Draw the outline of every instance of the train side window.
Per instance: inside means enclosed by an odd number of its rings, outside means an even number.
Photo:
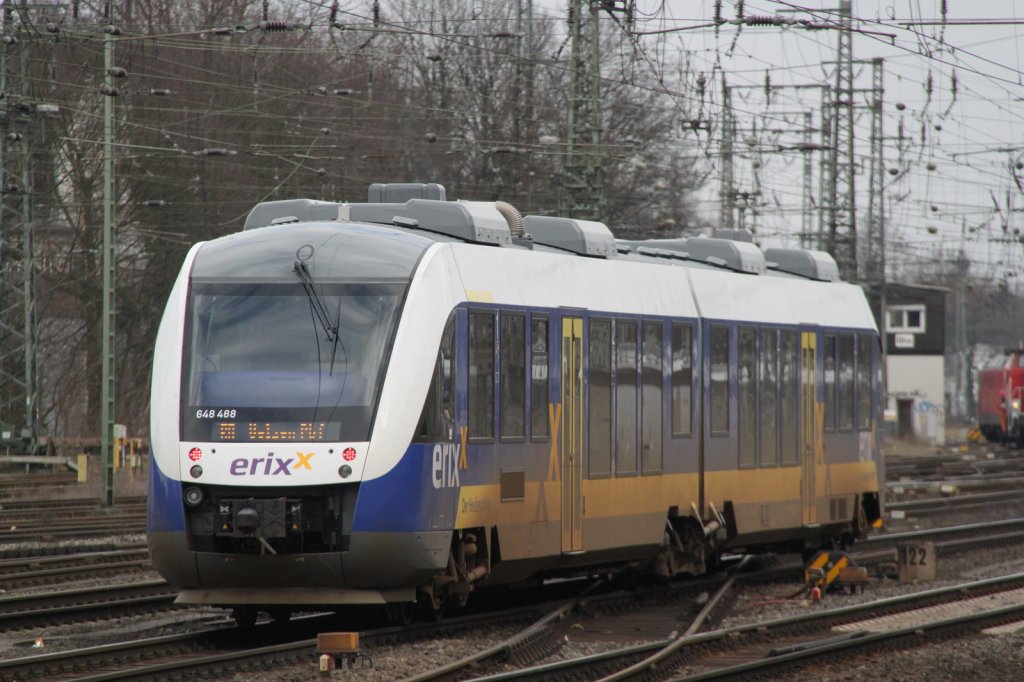
[[[692,327],[687,324],[675,324],[672,326],[671,367],[672,436],[689,436],[692,432]]]
[[[799,462],[799,431],[798,427],[800,347],[798,333],[789,331],[781,331],[780,337],[780,409],[781,461],[782,465],[793,465]]]
[[[634,475],[637,469],[637,437],[638,381],[637,377],[638,345],[638,334],[637,323],[633,321],[617,320],[615,326],[615,372],[616,386],[615,390],[616,408],[615,431],[616,435],[615,462],[615,471],[617,475]]]
[[[730,426],[729,413],[729,353],[730,349],[729,328],[725,326],[713,325],[710,330],[710,409],[711,431],[712,435],[728,435]]]
[[[778,365],[777,330],[762,330],[760,342],[759,368],[760,428],[760,467],[778,465],[777,421]]]
[[[824,340],[824,375],[823,379],[824,387],[824,431],[829,432],[835,431],[836,424],[836,335],[825,335]]]
[[[611,380],[612,326],[610,320],[592,320],[589,325],[588,380],[588,471],[590,476],[606,476],[611,474],[611,433],[612,419]]]
[[[546,440],[549,434],[549,392],[548,365],[549,361],[548,346],[548,335],[549,323],[547,318],[534,315],[531,319],[531,333],[532,337],[531,350],[531,431],[533,440]]]
[[[741,328],[739,332],[738,355],[738,411],[739,467],[754,467],[757,462],[757,424],[756,399],[756,377],[757,367],[755,351],[756,331],[750,328]]]
[[[838,401],[838,426],[840,430],[851,430],[854,426],[854,336],[850,334],[841,334],[839,338],[838,366],[839,370]]]
[[[500,370],[500,434],[502,439],[521,439],[525,437],[526,382],[525,316],[518,314],[503,313],[500,318],[500,344],[499,348]]]
[[[857,337],[857,379],[856,383],[857,397],[857,425],[860,430],[868,430],[871,425],[872,409],[871,381],[872,373],[872,336],[860,333]]]
[[[644,322],[642,326],[643,340],[641,362],[642,396],[641,440],[642,454],[642,473],[660,472],[662,468],[663,450],[663,353],[664,349],[663,326],[661,322]]]
[[[494,437],[494,358],[495,336],[495,317],[493,313],[485,312],[471,312],[469,316],[469,366],[468,389],[468,434],[470,438],[481,439],[490,439]]]
[[[455,368],[454,355],[454,315],[448,322],[443,332],[439,349],[418,430],[416,440],[423,442],[432,442],[447,441],[453,439],[455,406],[454,373]]]

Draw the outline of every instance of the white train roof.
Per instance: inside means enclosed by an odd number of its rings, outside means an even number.
[[[485,202],[448,202],[440,185],[412,184],[372,185],[369,204],[353,204],[300,199],[260,203],[249,213],[244,229],[298,222],[363,222],[408,231],[438,242],[449,242],[469,300],[528,306],[558,305],[596,310],[785,324],[792,323],[875,329],[874,319],[861,289],[838,281],[838,269],[830,254],[800,249],[770,249],[763,252],[741,231],[727,239],[708,237],[650,240],[617,240],[603,223],[546,216],[521,216],[506,204]]]

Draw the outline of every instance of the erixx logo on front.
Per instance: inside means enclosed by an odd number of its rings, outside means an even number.
[[[291,476],[293,470],[303,469],[312,471],[311,460],[315,453],[305,453],[297,452],[295,457],[284,458],[275,456],[271,451],[266,457],[236,458],[229,464],[229,473],[233,476],[259,475],[272,476],[284,475]]]

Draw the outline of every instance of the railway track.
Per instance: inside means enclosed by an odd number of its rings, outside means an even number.
[[[720,577],[681,582],[674,586],[629,592],[616,591],[603,594],[584,594],[551,610],[540,619],[505,640],[448,664],[407,678],[406,682],[430,682],[436,680],[465,679],[470,671],[475,675],[491,673],[500,675],[499,671],[512,665],[517,671],[556,652],[571,638],[575,638],[585,628],[582,623],[590,619],[600,620],[604,624],[591,629],[592,620],[586,626],[589,637],[592,633],[597,641],[606,642],[641,639],[661,640],[670,632],[678,628],[681,614],[690,614],[689,607],[694,601],[703,602],[703,608],[689,622],[689,630],[695,632],[716,617],[719,611],[727,606],[730,590],[737,581],[757,578],[752,575],[739,574],[731,577]],[[705,600],[700,597],[712,590],[715,596]],[[742,561],[734,570],[741,571],[745,565]],[[775,574],[782,575],[786,569],[776,569]],[[573,673],[575,679],[586,679],[585,675],[581,677]]]
[[[19,512],[31,514],[52,514],[54,510],[67,511],[73,513],[94,513],[104,511],[96,499],[71,497],[73,498],[23,499],[0,499],[0,518],[7,514]],[[132,509],[145,508],[146,500],[145,496],[119,497],[113,509]]]
[[[77,540],[108,535],[139,534],[145,531],[146,508],[145,498],[136,496],[120,500],[117,505],[109,509],[100,507],[96,500],[90,499],[39,498],[35,499],[0,499],[0,559],[16,558],[23,549],[11,546],[20,543],[49,543],[67,539]]]
[[[802,580],[802,566],[796,562],[749,574],[739,573],[725,590],[723,577],[686,581],[666,590],[588,595],[574,607],[550,607],[544,620],[536,621],[542,607],[520,608],[515,618],[537,622],[519,631],[514,639],[489,648],[488,654],[466,663],[476,674],[497,673],[511,660],[523,668],[555,652],[565,639],[580,636],[580,623],[589,635],[608,642],[648,640],[630,656],[620,660],[620,669],[638,663],[693,626],[692,605],[702,593],[720,595],[706,604],[699,627],[715,627],[730,608],[736,585],[784,581],[795,582]],[[287,629],[287,638],[279,628],[274,639],[250,638],[242,645],[210,636],[208,632],[115,644],[81,651],[86,653],[60,652],[10,661],[0,664],[0,679],[43,679],[78,678],[87,671],[102,675],[94,679],[111,679],[198,675],[218,677],[226,671],[291,665],[297,662],[313,663],[316,631],[302,639],[298,618]],[[170,608],[175,593],[160,580],[123,587],[101,588],[0,599],[0,628],[10,630],[92,618],[131,614],[146,610],[163,611]],[[402,639],[439,637],[454,627],[478,628],[514,618],[507,615],[469,616],[473,625],[454,625],[459,619],[407,629],[397,628],[364,630],[361,641],[371,657],[374,644]],[[980,533],[978,525],[925,533],[946,538],[952,552],[965,537]],[[5,571],[16,575],[33,561],[0,561],[0,585]],[[894,557],[893,546],[872,548],[881,561]],[[617,618],[602,628],[581,619]],[[1006,535],[1008,524],[1024,524],[1024,518],[996,526],[997,534]],[[883,538],[894,545],[906,534],[891,534]],[[75,557],[53,557],[52,569]],[[351,629],[351,623],[341,626],[320,623],[322,628]],[[95,560],[119,560],[113,552]],[[135,557],[143,555],[141,546],[133,549]],[[450,670],[438,677],[451,677],[458,674]],[[1016,577],[1024,588],[1024,575]],[[276,632],[266,626],[262,632]]]
[[[71,485],[77,483],[77,473],[62,472],[60,473],[28,473],[6,474],[0,475],[0,494],[10,490],[21,490],[28,488],[51,486],[57,487]]]
[[[1001,474],[984,474],[968,477],[937,476],[931,479],[925,479],[894,481],[890,481],[885,484],[885,494],[887,499],[913,493],[918,495],[927,494],[939,495],[943,494],[943,490],[976,491],[998,491],[1002,490],[1021,491],[1024,487],[1024,476],[1015,473],[1012,477]]]
[[[83,553],[109,551],[145,547],[144,543],[114,540],[100,536],[93,538],[87,538],[72,544],[23,543],[17,544],[0,545],[0,561],[10,560],[15,561],[51,557],[71,557]]]
[[[333,613],[295,618],[284,628],[272,623],[264,623],[251,630],[242,630],[224,620],[220,626],[183,634],[147,638],[0,661],[0,680],[65,680],[176,679],[197,677],[222,678],[227,674],[261,671],[295,663],[307,663],[310,675],[316,667],[316,634],[321,631],[342,629]],[[432,639],[448,634],[476,630],[485,624],[518,623],[534,618],[539,611],[538,607],[517,607],[495,614],[473,615],[447,619],[441,622],[404,627],[389,626],[366,629],[360,633],[360,643],[366,650],[366,662],[371,661],[374,647],[390,643]]]
[[[247,654],[259,660],[260,655],[250,652],[265,648],[266,635],[263,629],[244,635],[225,621],[220,627],[208,628],[189,633],[147,638],[11,659],[0,661],[0,680],[49,680],[143,678],[142,669],[162,668],[171,673],[165,662],[175,658],[181,663],[181,672],[189,671],[188,664],[202,668],[203,664],[212,665],[211,658],[218,655],[222,662],[228,662],[236,655],[243,660]],[[297,651],[310,650],[316,643],[307,641]],[[293,642],[285,642],[281,647],[284,652],[291,650]],[[245,646],[244,639],[250,639],[250,646]]]
[[[63,539],[73,539],[102,536],[140,534],[145,532],[146,513],[117,513],[105,516],[78,518],[62,520],[36,521],[22,525],[15,525],[8,527],[0,527],[0,544],[20,542],[50,542]]]
[[[816,657],[832,656],[858,648],[907,639],[919,647],[922,631],[927,636],[943,636],[966,629],[974,631],[983,627],[1024,619],[1024,574],[970,583],[798,616],[700,633],[700,619],[707,608],[683,631],[670,634],[661,640],[533,667],[521,667],[475,679],[491,681],[512,680],[599,679],[603,682],[637,679],[736,679],[797,664],[804,664]],[[905,623],[886,631],[869,631],[879,617],[900,614]],[[968,602],[973,612],[937,617],[934,610]],[[724,599],[732,584],[725,584],[712,602]],[[439,679],[422,675],[414,680]]]
[[[172,608],[177,591],[161,579],[148,581],[66,590],[51,590],[31,594],[0,597],[0,630],[6,631],[45,625],[49,627],[59,623],[73,623],[88,619],[119,617],[130,613],[162,611]]]
[[[990,509],[995,505],[1018,504],[1024,503],[1024,491],[1016,490],[988,493],[976,493],[954,496],[942,496],[896,502],[887,502],[885,506],[887,513],[900,512],[907,516],[921,516],[971,510],[982,508]]]
[[[934,541],[947,548],[963,548],[983,546],[987,543],[1014,542],[1024,540],[1024,518],[1013,518],[999,521],[968,524],[914,531],[873,535],[859,541],[855,545],[858,553],[867,553],[895,547],[903,542]]]
[[[84,578],[111,577],[140,572],[152,568],[145,545],[138,545],[132,548],[102,551],[82,552],[67,555],[0,560],[0,588],[6,591],[40,585],[46,585]]]
[[[700,580],[699,588],[711,595],[695,618],[686,606],[692,591],[638,600],[619,596],[591,598],[544,624],[546,641],[559,643],[570,638],[580,646],[606,645],[632,640],[648,640],[643,643],[605,653],[540,666],[535,669],[523,669],[525,656],[514,654],[520,635],[465,659],[412,678],[409,682],[459,678],[461,671],[493,668],[513,662],[517,670],[480,677],[489,680],[516,679],[595,679],[607,676],[606,681],[637,678],[649,679],[651,669],[664,670],[667,663],[691,646],[713,640],[715,649],[736,633],[757,633],[762,624],[720,630],[721,636],[709,639],[698,634],[702,627],[715,626],[730,609],[738,587],[758,584],[803,581],[803,564],[794,563],[760,570],[750,574],[738,573],[726,581]],[[942,553],[961,551],[1008,535],[1006,528],[1020,528],[1024,520],[1010,520],[983,537],[976,537],[985,527],[980,524],[907,534],[894,534],[876,541],[878,547],[851,555],[859,562],[895,561],[895,547],[900,541],[929,537],[937,540],[936,549]],[[985,581],[835,610],[835,614],[864,612],[874,617],[884,609],[898,611],[957,599],[961,595],[1020,588],[1020,600],[1024,603],[1024,573],[1004,579]],[[813,622],[817,615],[781,620],[796,623],[807,617]],[[1011,533],[1016,542],[1024,542],[1024,532]],[[580,614],[593,620],[572,619]],[[553,628],[553,623],[561,623],[561,629]],[[659,673],[656,679],[668,679]]]
[[[930,456],[886,456],[886,477],[891,481],[924,477],[968,477],[983,474],[997,475],[1024,474],[1024,452],[1000,447],[990,447],[981,452],[975,449],[965,453],[951,453],[945,452]]]

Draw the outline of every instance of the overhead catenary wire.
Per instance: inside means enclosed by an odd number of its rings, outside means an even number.
[[[462,47],[472,50],[489,50],[490,48],[474,43],[461,40],[454,34],[441,35],[430,31],[417,31],[423,24],[411,24],[407,26],[401,26],[391,14],[386,20],[392,24],[390,30],[401,29],[403,33],[435,37],[440,40],[453,41],[458,42]],[[183,135],[182,142],[189,138],[196,138],[188,146],[190,150],[199,145],[220,144],[223,139],[233,132],[219,125],[207,129],[213,134],[205,135],[196,135],[195,131],[186,132],[174,131],[174,135]],[[182,31],[177,36],[168,36],[168,45],[173,45],[178,40],[182,49],[201,50],[207,50],[214,49],[207,38],[206,45],[200,44],[199,33],[193,33]],[[199,120],[207,119],[218,114],[218,109],[208,109],[204,112],[201,108],[190,108],[189,112],[192,116],[182,116],[180,128],[183,131],[186,126]],[[306,46],[305,48],[297,48],[285,46],[279,46],[271,48],[275,53],[286,54],[315,54],[322,53],[326,48]],[[363,30],[364,26],[372,25],[373,19],[369,13],[352,12],[348,15],[348,19],[359,25],[353,30]],[[258,153],[279,153],[278,160],[283,164],[289,164],[296,160],[287,158],[285,146],[275,150],[271,144]],[[315,11],[321,11],[325,21],[329,18],[330,3],[306,3]],[[609,78],[609,81],[621,87],[644,87],[638,83],[620,79]],[[762,9],[753,3],[747,3],[747,14],[756,16]],[[384,106],[385,110],[392,114],[402,115],[400,110],[394,102]],[[686,101],[688,93],[682,91],[664,93],[670,97],[680,97],[679,101]],[[713,108],[717,105],[713,100],[703,102],[702,106],[711,108],[709,112],[712,119],[716,116]],[[277,94],[282,100],[298,95],[293,91],[289,92],[281,90]],[[707,144],[703,144],[703,150],[707,160],[714,163],[714,152],[708,152]],[[554,154],[558,152],[535,146],[535,154]],[[982,166],[981,173],[988,173],[995,179],[998,175],[998,171],[994,167],[990,170]],[[215,71],[211,71],[207,82],[215,82],[223,74],[219,74]],[[182,108],[168,107],[164,110],[169,113],[176,111],[182,114],[187,113]],[[663,64],[666,58],[662,52],[651,60]],[[227,86],[239,92],[243,92],[246,86],[242,84]],[[652,10],[645,15],[659,18],[665,15]],[[663,71],[663,66],[652,65],[651,72],[656,73]],[[223,49],[243,51],[249,48],[229,46]],[[492,140],[487,142],[497,145],[509,142],[508,140]],[[750,107],[746,113],[752,115],[761,113]],[[199,83],[200,79],[191,78],[181,82],[187,83],[192,82]],[[239,148],[238,152],[256,153],[256,149],[247,151]],[[986,129],[978,128],[975,132],[979,134],[984,134]],[[915,173],[903,174],[907,178],[913,178]],[[785,196],[785,191],[775,190],[780,196]],[[373,116],[367,116],[365,122],[372,122]],[[637,20],[644,20],[645,13],[641,13]],[[454,114],[463,115],[468,112],[453,111]],[[319,29],[305,29],[307,33],[314,32]],[[958,120],[962,124],[966,119],[958,116]],[[271,96],[269,90],[265,90],[263,94]],[[694,143],[681,141],[680,144],[685,145]],[[415,114],[410,110],[407,115],[412,116]],[[908,52],[907,58],[915,57]],[[702,147],[694,145],[694,150]],[[266,49],[265,42],[261,49]],[[689,93],[692,102],[693,94]],[[331,158],[328,154],[323,158]],[[144,150],[156,153],[154,150]],[[764,75],[762,70],[759,75]],[[862,140],[858,135],[858,141]],[[477,141],[478,145],[483,142]]]

